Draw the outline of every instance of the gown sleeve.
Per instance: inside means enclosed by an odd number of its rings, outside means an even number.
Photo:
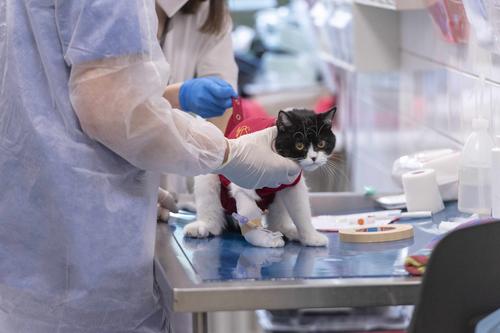
[[[211,172],[222,164],[226,147],[224,136],[216,127],[202,119],[173,108],[162,96],[168,81],[169,68],[156,38],[157,22],[153,0],[98,0],[73,0],[61,2],[57,10],[59,35],[63,46],[65,60],[70,70],[69,88],[71,101],[83,131],[88,135],[139,168],[152,171],[174,173],[185,175],[196,175]]]

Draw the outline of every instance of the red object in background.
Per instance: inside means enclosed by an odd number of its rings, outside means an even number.
[[[317,113],[322,113],[327,111],[337,104],[337,100],[336,96],[327,96],[325,97],[320,97],[316,102],[314,107],[314,111]]]
[[[451,43],[467,43],[469,36],[469,24],[466,16],[465,9],[461,0],[438,0],[427,8],[428,9],[434,21],[438,27],[444,40]]]
[[[332,107],[337,105],[337,97],[336,95],[332,95],[330,96],[320,97],[316,102],[314,108],[314,112],[317,113],[323,113],[331,109]],[[342,117],[341,112],[337,112],[333,123],[333,127],[338,129],[340,123],[339,118]]]

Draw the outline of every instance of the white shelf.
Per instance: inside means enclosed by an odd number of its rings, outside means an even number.
[[[391,10],[395,10],[397,11],[402,10],[406,10],[425,9],[427,6],[427,0],[353,0],[357,4]]]
[[[320,50],[319,58],[325,63],[352,72],[371,72],[392,71],[400,69],[400,39],[399,12],[392,10],[384,10],[377,7],[362,5],[356,2],[351,2],[347,6],[343,5],[342,11],[351,11],[350,24],[343,27],[336,26],[328,22],[337,14],[335,7],[323,23],[316,23],[317,29],[317,38]],[[326,6],[321,7],[322,2],[320,0],[318,7],[313,7],[311,11],[327,10]],[[352,0],[356,1],[369,1],[367,0]]]
[[[345,61],[338,59],[331,55],[325,52],[320,52],[319,55],[320,59],[334,66],[345,70],[350,72],[354,72],[356,69],[354,65]]]

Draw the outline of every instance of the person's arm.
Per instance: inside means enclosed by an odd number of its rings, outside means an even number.
[[[177,84],[172,84],[166,87],[165,91],[163,96],[165,97],[174,108],[180,108],[179,93],[182,83],[175,83]],[[213,124],[223,132],[225,132],[227,125],[232,114],[232,108],[225,110],[223,114],[217,117],[209,118],[205,118]]]
[[[167,86],[163,95],[163,97],[167,99],[173,108],[179,109],[180,108],[179,95],[180,88],[182,83],[175,83],[177,84],[172,84]]]
[[[90,1],[78,0],[69,0],[58,4],[58,23],[65,59],[70,69],[69,91],[72,104],[84,132],[92,138],[103,144],[138,168],[154,171],[193,175],[211,172],[222,164],[226,148],[226,141],[219,129],[205,121],[173,108],[162,96],[168,80],[169,69],[156,39],[156,15],[153,2],[146,0],[122,0],[119,4],[113,0]]]
[[[213,125],[199,118],[194,117],[180,110],[172,109],[168,101],[161,96],[161,82],[154,74],[161,69],[151,62],[142,63],[142,60],[132,65],[123,67],[116,63],[124,61],[124,58],[103,60],[96,63],[88,63],[77,65],[72,68],[70,82],[71,100],[83,130],[91,137],[105,145],[137,167],[147,170],[174,173],[185,175],[195,175],[210,172],[222,164],[226,148],[226,142],[221,132]],[[108,68],[120,69],[116,71],[109,71]],[[106,68],[103,73],[101,68]],[[136,84],[135,79],[140,79]],[[125,59],[127,63],[131,60]]]
[[[214,172],[223,174],[238,185],[248,188],[264,187],[277,182],[288,183],[300,171],[296,164],[272,152],[271,147],[276,132],[264,131],[235,140],[226,140],[221,132],[212,124],[171,107],[163,96],[168,78],[168,66],[156,39],[156,15],[154,11],[154,3],[148,0],[122,0],[119,4],[114,0],[89,1],[69,0],[58,4],[58,23],[65,59],[70,69],[69,91],[72,104],[84,132],[90,137],[101,143],[137,167],[146,170],[192,175]]]

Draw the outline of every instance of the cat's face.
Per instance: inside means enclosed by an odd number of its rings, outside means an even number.
[[[325,164],[332,153],[335,146],[336,140],[335,136],[332,131],[332,122],[337,108],[333,108],[325,113],[317,114],[310,110],[304,109],[293,109],[286,111],[280,111],[276,123],[278,130],[275,145],[277,153],[283,156],[297,161],[304,171],[313,171]]]

